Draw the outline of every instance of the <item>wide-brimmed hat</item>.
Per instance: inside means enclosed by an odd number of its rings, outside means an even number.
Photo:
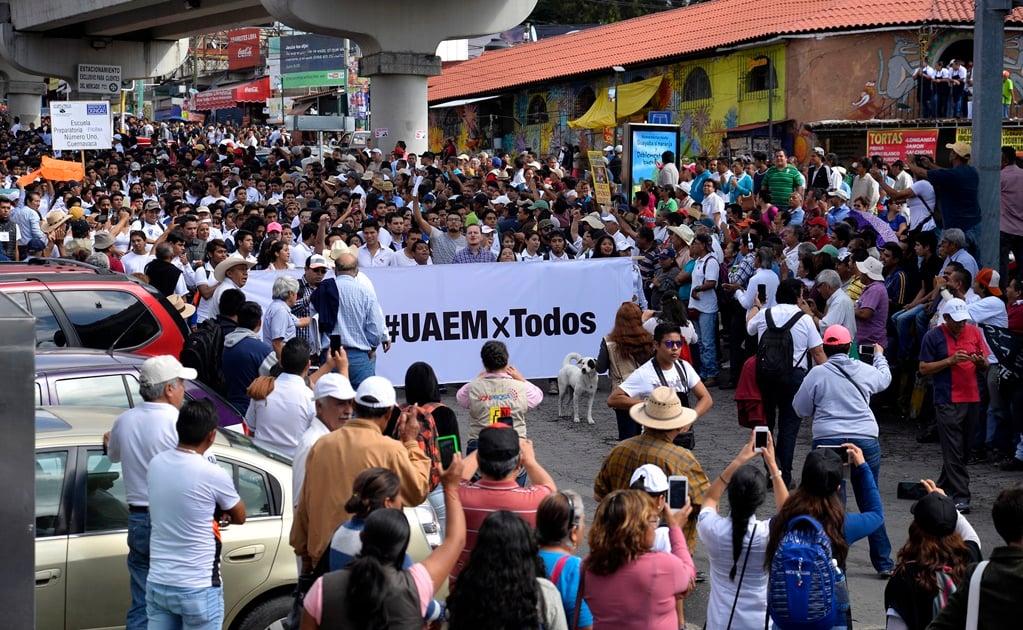
[[[184,320],[189,319],[195,312],[197,308],[188,302],[181,296],[176,294],[167,296],[167,300]]]
[[[69,220],[70,220],[71,216],[58,210],[55,210],[50,212],[46,215],[44,223],[41,228],[44,233],[50,233],[62,225]]]
[[[971,156],[972,150],[971,144],[966,142],[958,141],[957,142],[945,144],[946,148],[951,150],[961,157],[968,160]]]
[[[670,430],[686,428],[694,423],[698,417],[695,410],[683,406],[676,392],[668,387],[662,386],[654,389],[650,396],[646,401],[633,405],[629,411],[630,417],[640,425],[657,430]]]
[[[691,245],[695,237],[695,233],[687,226],[667,226],[667,231],[681,238],[687,245]]]
[[[237,266],[243,265],[250,269],[256,264],[246,260],[238,256],[230,256],[215,266],[214,273],[215,279],[219,282],[223,282],[229,270]]]
[[[93,243],[93,249],[97,251],[108,249],[113,246],[115,243],[114,239],[108,231],[99,231],[94,234]]]
[[[322,256],[332,264],[336,262],[337,258],[344,254],[353,253],[351,248],[341,240],[337,240],[332,245],[330,249],[324,249],[322,252]]]
[[[880,261],[869,256],[866,260],[856,263],[856,266],[859,271],[872,280],[877,281],[884,281],[883,270],[883,266]]]

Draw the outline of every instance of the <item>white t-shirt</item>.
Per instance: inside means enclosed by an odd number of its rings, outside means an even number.
[[[405,249],[404,248],[393,253],[389,265],[393,267],[409,267],[418,266],[418,263],[413,259],[408,257],[405,253]],[[427,258],[426,265],[432,265],[433,263],[432,258]]]
[[[654,358],[641,365],[627,377],[619,387],[632,398],[647,399],[655,388],[662,386],[662,383],[658,376],[653,364]],[[700,381],[699,376],[693,366],[683,359],[679,359],[678,363],[681,367],[681,371],[687,380],[684,386],[679,375],[679,369],[662,370],[666,385],[677,392],[689,393]]]
[[[731,518],[722,516],[713,510],[702,510],[697,521],[697,532],[700,540],[705,546],[710,562],[709,574],[711,586],[706,616],[706,628],[726,628],[732,611],[739,575],[744,574],[732,624],[732,628],[757,628],[765,625],[768,572],[764,569],[769,532],[769,520],[757,520],[753,515],[749,519],[741,553],[736,564],[736,580],[730,580],[729,575],[733,562]]]
[[[330,429],[318,418],[314,418],[307,429],[301,436],[294,450],[294,456],[292,461],[293,475],[293,506],[297,506],[304,479],[308,454],[313,446],[319,438],[330,433]]]
[[[926,218],[927,222],[922,228],[926,230],[932,230],[936,227],[933,219],[929,217],[935,209],[936,198],[933,186],[928,180],[919,180],[912,183],[911,188],[916,196],[906,199],[910,214],[909,223],[909,229],[915,229],[921,225]],[[926,209],[928,205],[931,210]]]
[[[207,263],[196,269],[194,276],[197,288],[201,286],[214,287],[218,284],[214,276],[214,269],[210,263]],[[200,324],[209,318],[210,308],[212,297],[208,299],[201,297],[197,306],[197,323]]]
[[[111,462],[121,462],[126,499],[130,506],[149,506],[146,476],[150,462],[157,454],[176,447],[178,440],[176,426],[179,410],[167,403],[159,402],[145,402],[123,413],[114,421],[108,445],[108,452]]]
[[[702,285],[705,281],[710,280],[717,282],[719,278],[719,263],[712,254],[707,254],[696,262],[692,275],[692,285],[694,289]],[[716,313],[718,309],[718,302],[715,288],[710,288],[691,295],[689,304],[691,308],[702,313]]]
[[[216,507],[226,510],[234,508],[240,500],[228,473],[202,455],[173,448],[154,457],[149,466],[148,479],[151,524],[149,581],[157,584],[182,588],[205,588],[221,585],[219,566],[220,533],[213,516]]]
[[[796,322],[790,330],[793,340],[793,367],[799,362],[801,367],[807,369],[814,364],[810,353],[810,349],[823,345],[820,332],[814,324],[812,318],[804,313],[802,317]],[[779,304],[773,308],[759,311],[747,324],[747,330],[748,334],[757,336],[758,340],[767,328],[765,314],[769,309],[772,315],[772,320],[777,327],[783,327],[794,314],[801,311],[798,306],[791,304]]]
[[[144,273],[145,266],[156,258],[152,255],[147,254],[143,255],[138,255],[133,252],[129,252],[120,258],[126,274],[130,275],[134,273]]]
[[[309,427],[315,415],[315,408],[312,392],[301,377],[283,372],[275,380],[274,389],[265,400],[252,400],[245,415],[246,424],[254,433],[254,442],[258,445],[291,458],[301,436]]]

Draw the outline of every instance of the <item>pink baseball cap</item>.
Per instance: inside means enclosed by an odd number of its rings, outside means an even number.
[[[839,324],[835,324],[828,327],[825,331],[823,338],[823,344],[828,345],[840,346],[851,343],[851,336],[847,328]]]
[[[267,230],[266,228],[267,233],[276,231],[277,232],[282,232],[283,230],[282,225],[277,222],[272,222],[267,225]]]

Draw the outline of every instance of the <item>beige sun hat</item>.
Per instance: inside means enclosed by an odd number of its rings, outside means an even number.
[[[166,298],[167,300],[183,319],[187,321],[195,312],[197,308],[188,302],[180,295],[172,294]]]
[[[629,412],[631,418],[641,425],[656,430],[670,430],[687,428],[697,420],[697,414],[695,410],[683,406],[676,392],[670,388],[663,385],[654,389],[650,396],[646,401],[633,405]]]

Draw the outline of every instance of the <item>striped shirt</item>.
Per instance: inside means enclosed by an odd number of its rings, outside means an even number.
[[[460,482],[459,492],[466,520],[466,542],[460,557],[451,574],[452,580],[456,578],[462,568],[468,561],[482,523],[490,513],[501,510],[507,510],[515,513],[528,522],[531,527],[535,526],[537,509],[543,498],[555,491],[552,487],[541,485],[519,486],[514,479],[499,481],[481,479],[476,482]]]

